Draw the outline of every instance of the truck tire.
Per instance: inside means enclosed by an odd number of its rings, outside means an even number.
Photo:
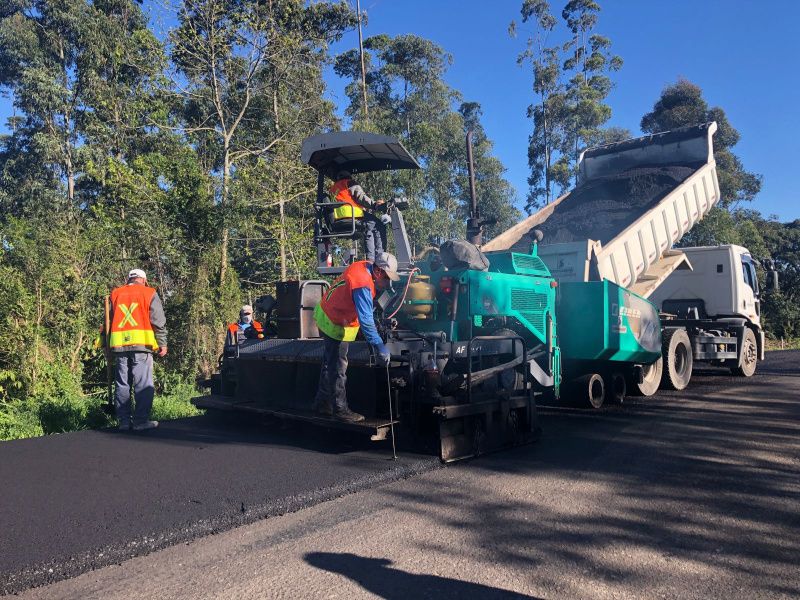
[[[606,388],[604,380],[600,374],[592,373],[577,378],[571,381],[569,387],[569,394],[572,400],[574,400],[577,406],[598,409],[602,407],[604,403],[606,395]]]
[[[628,386],[628,393],[632,395],[648,397],[652,396],[657,392],[660,387],[663,373],[663,359],[660,358],[651,364],[643,366],[643,379],[641,383],[637,381],[631,380]]]
[[[608,403],[620,405],[624,403],[627,392],[627,379],[623,373],[616,371],[610,374],[606,381],[606,400]]]
[[[756,336],[752,329],[745,327],[742,342],[742,348],[740,354],[739,365],[731,368],[731,372],[736,376],[750,377],[754,375],[757,367],[758,351]]]
[[[663,334],[662,351],[662,360],[664,361],[661,385],[673,390],[682,390],[687,387],[691,378],[693,362],[693,355],[689,337],[685,329],[666,329]]]

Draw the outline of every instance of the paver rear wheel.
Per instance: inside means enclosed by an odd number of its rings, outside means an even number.
[[[643,379],[641,383],[637,381],[631,380],[628,387],[628,392],[632,395],[649,397],[654,395],[658,390],[661,384],[663,369],[663,359],[660,358],[652,364],[643,366]]]
[[[606,378],[606,388],[607,402],[615,404],[623,404],[627,393],[627,379],[623,373],[619,372],[613,372]]]
[[[573,380],[569,384],[569,395],[577,406],[599,409],[603,406],[606,394],[606,386],[603,378],[600,374],[594,373],[584,375]]]
[[[669,329],[664,332],[662,346],[662,360],[664,361],[662,379],[662,386],[675,390],[682,390],[687,387],[691,378],[693,362],[693,355],[688,334],[684,329]]]
[[[745,328],[743,338],[739,366],[731,368],[731,372],[735,375],[749,377],[755,374],[757,364],[758,350],[755,333],[749,328]]]

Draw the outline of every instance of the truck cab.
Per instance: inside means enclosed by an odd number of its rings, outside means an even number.
[[[664,312],[671,313],[676,309],[697,308],[697,317],[715,319],[737,317],[746,319],[752,327],[760,329],[760,292],[756,271],[756,264],[748,250],[740,245],[725,245],[684,248],[680,249],[688,259],[691,269],[680,269],[672,272],[649,299]]]

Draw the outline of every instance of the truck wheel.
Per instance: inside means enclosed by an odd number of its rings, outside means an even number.
[[[618,404],[623,404],[627,393],[627,383],[626,378],[621,372],[612,372],[607,381],[608,384],[606,388],[606,399],[609,403]]]
[[[736,376],[751,377],[755,373],[757,364],[758,352],[756,337],[753,331],[749,327],[744,330],[739,366],[731,368],[731,372]]]
[[[684,329],[668,329],[663,333],[662,354],[664,365],[661,384],[668,389],[683,390],[688,386],[692,373],[693,355],[688,334]]]
[[[601,375],[596,373],[585,375],[577,378],[570,383],[570,395],[576,402],[578,406],[583,406],[598,409],[603,406],[605,398],[605,383]]]
[[[629,386],[629,392],[634,395],[649,397],[654,395],[658,390],[661,383],[663,371],[663,359],[661,357],[652,364],[643,366],[643,379],[641,383],[633,380]]]

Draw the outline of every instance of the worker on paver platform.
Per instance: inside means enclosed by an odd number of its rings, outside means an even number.
[[[264,339],[264,333],[263,326],[260,322],[253,319],[253,309],[251,305],[245,305],[241,308],[238,321],[229,325],[226,338],[226,345],[234,345],[240,342],[244,339]]]
[[[397,260],[393,255],[384,252],[378,255],[373,263],[366,261],[359,261],[351,264],[325,293],[321,301],[315,308],[314,314],[316,323],[324,341],[323,359],[318,389],[314,405],[316,411],[345,421],[356,422],[364,420],[364,416],[349,409],[346,395],[346,373],[348,362],[348,342],[355,340],[359,327],[382,365],[389,365],[390,353],[380,337],[373,321],[373,301],[377,290],[387,289],[392,281],[398,281]]]
[[[385,200],[374,200],[367,195],[359,184],[353,180],[350,171],[342,170],[337,175],[337,179],[330,187],[329,192],[334,202],[342,202],[346,204],[333,209],[333,215],[334,221],[349,220],[353,218],[363,222],[365,227],[365,242],[366,260],[373,263],[375,256],[382,253],[386,245],[386,224],[373,214],[365,210],[385,204]]]
[[[154,397],[153,366],[153,352],[162,357],[167,354],[167,340],[166,319],[161,301],[155,289],[146,285],[147,280],[145,272],[140,269],[132,269],[128,275],[127,284],[113,290],[111,294],[111,315],[108,345],[116,360],[114,401],[120,430],[132,429],[139,431],[158,427],[158,422],[149,419]],[[135,408],[132,420],[131,393],[133,389]]]

